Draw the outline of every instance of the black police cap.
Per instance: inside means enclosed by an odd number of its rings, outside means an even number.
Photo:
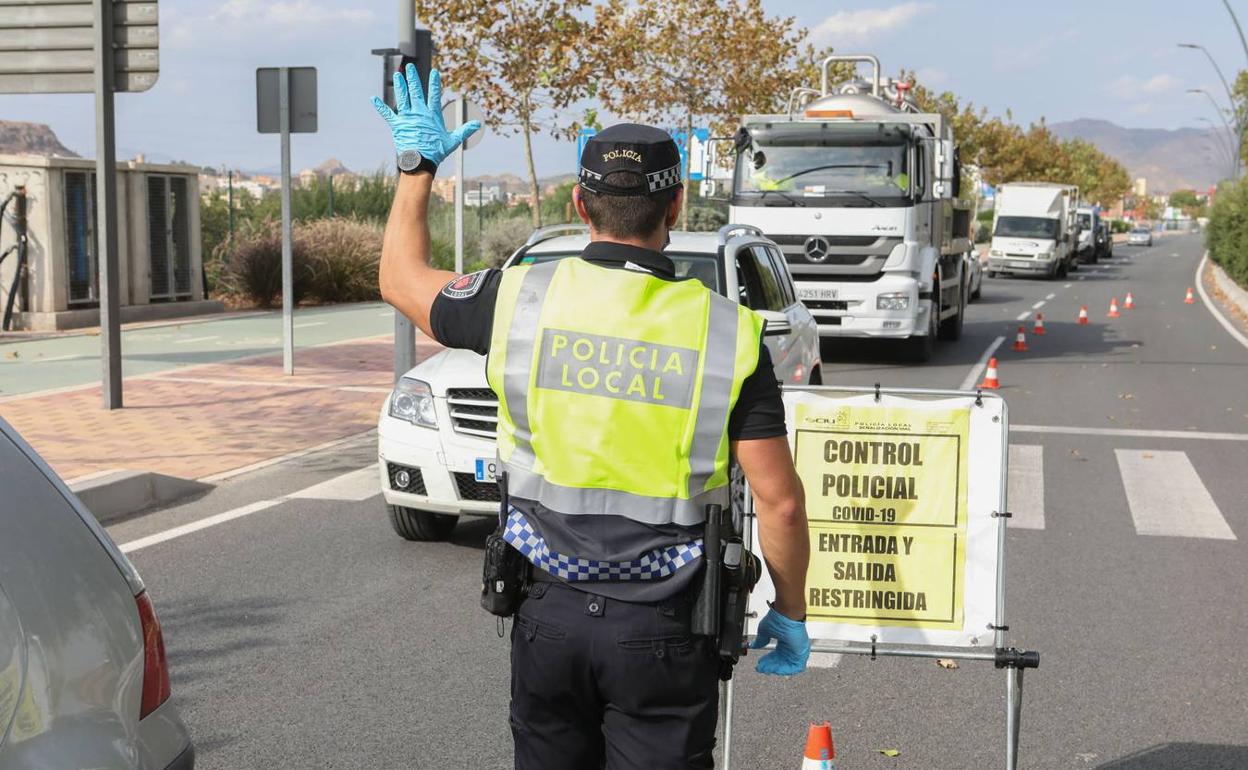
[[[655,127],[637,124],[624,123],[608,127],[588,140],[582,152],[579,182],[582,188],[598,194],[623,196],[649,195],[679,186],[681,182],[680,156],[675,143],[669,134]],[[636,180],[632,185],[621,185],[617,176],[612,185],[604,181],[606,176],[617,171],[631,172],[628,177]]]

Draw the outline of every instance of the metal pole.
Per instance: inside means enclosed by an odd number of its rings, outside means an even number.
[[[1206,117],[1201,116],[1196,118],[1198,122],[1208,123],[1214,138],[1219,146],[1226,156],[1228,163],[1234,162],[1234,156],[1228,138],[1223,136],[1221,132],[1217,131],[1216,127],[1211,120]]]
[[[281,148],[281,205],[282,227],[282,309],[283,350],[283,368],[286,375],[293,375],[293,272],[291,206],[290,110],[289,68],[283,67],[279,69],[279,105]]]
[[[103,407],[110,410],[121,408],[123,403],[121,356],[119,264],[117,236],[117,203],[115,147],[113,0],[94,0],[94,26],[95,30],[94,71],[96,126],[97,229],[100,312],[100,331]]]
[[[1239,152],[1243,144],[1244,124],[1244,117],[1241,113],[1232,90],[1220,67],[1210,53],[1203,45],[1188,43],[1181,43],[1178,47],[1200,50],[1210,62],[1224,87],[1235,123],[1236,130],[1234,135],[1238,136],[1239,140],[1235,153],[1232,157],[1233,178],[1238,178],[1240,171],[1240,163]]]
[[[724,709],[726,717],[724,721],[724,730],[723,739],[724,743],[723,754],[723,770],[731,770],[732,723],[732,719],[734,695],[734,679],[729,679],[725,687],[725,705]]]
[[[334,209],[334,189],[333,180],[334,176],[331,172],[327,177],[328,191],[328,215],[331,219],[335,216]]]
[[[396,383],[415,363],[415,328],[408,319],[396,310],[394,314],[394,375]],[[402,54],[412,56],[416,55],[415,8],[413,0],[398,0],[398,47]]]
[[[464,197],[465,149],[462,142],[456,153],[455,208],[455,272],[461,275],[464,271]],[[456,105],[456,128],[464,125],[467,121],[467,100],[461,95]]]
[[[1239,23],[1235,14],[1229,3],[1229,0],[1222,0],[1233,21],[1241,41],[1241,44],[1244,50],[1246,58],[1248,58],[1248,39],[1246,39],[1242,28]]]
[[[233,172],[229,169],[227,176],[228,226],[228,240],[231,250],[233,240],[235,223],[234,218],[234,201]]]
[[[478,224],[478,238],[481,239],[483,228],[483,202],[482,198],[483,188],[483,183],[479,181],[478,184],[477,212]]]
[[[1020,667],[1006,667],[1007,679],[1006,751],[1006,770],[1017,770],[1022,703],[1022,693],[1024,669]]]

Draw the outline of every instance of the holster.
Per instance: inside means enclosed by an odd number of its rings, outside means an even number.
[[[486,539],[483,566],[481,606],[490,613],[500,617],[510,617],[516,613],[525,594],[528,571],[528,563],[522,554],[505,541],[504,536],[510,509],[506,477],[505,473],[499,475],[498,481],[500,488],[500,509],[498,526]]]
[[[704,535],[704,570],[702,583],[694,605],[692,617],[692,633],[710,638],[716,654],[721,662],[720,678],[726,681],[731,678],[733,666],[744,652],[745,627],[749,595],[761,575],[761,564],[755,555],[745,548],[740,534],[736,531],[730,510],[726,513],[720,505],[708,505]]]

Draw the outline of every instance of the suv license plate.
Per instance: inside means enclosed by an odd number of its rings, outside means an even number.
[[[1025,268],[1029,267],[1029,263],[1025,262],[1015,261],[1010,263],[1011,267],[1020,268]]]
[[[475,479],[479,482],[496,482],[496,468],[497,460],[494,458],[477,458],[475,461]]]
[[[797,291],[800,300],[836,300],[839,296],[839,290],[830,288],[802,288]]]

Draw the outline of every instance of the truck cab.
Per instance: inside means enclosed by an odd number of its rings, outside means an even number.
[[[745,116],[735,139],[736,160],[730,202],[730,220],[757,227],[782,248],[802,300],[818,322],[820,337],[882,338],[904,340],[917,360],[930,357],[936,337],[955,339],[960,335],[968,292],[963,256],[970,252],[971,204],[957,198],[961,170],[951,128],[941,115],[920,113],[908,94],[909,82],[880,79],[878,60],[871,56],[831,56],[824,60],[821,87],[795,90],[786,114]],[[871,79],[832,86],[827,82],[833,65],[839,62],[870,63],[874,68]]]
[[[1104,237],[1102,233],[1100,210],[1099,206],[1084,206],[1077,209],[1076,217],[1077,225],[1079,230],[1077,238],[1077,258],[1080,263],[1096,263],[1104,250]]]

